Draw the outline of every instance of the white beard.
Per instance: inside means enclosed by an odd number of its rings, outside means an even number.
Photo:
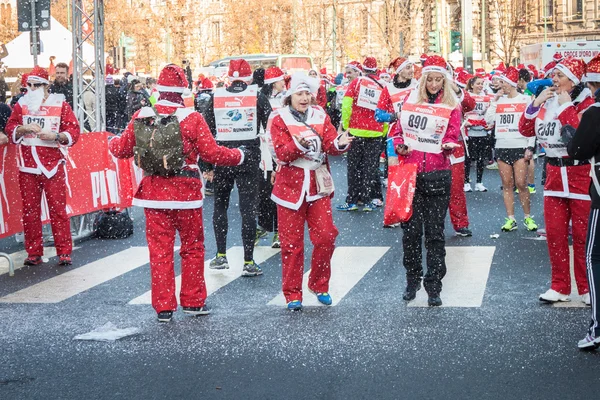
[[[39,111],[44,100],[45,94],[44,90],[42,88],[35,90],[28,90],[27,94],[22,98],[29,111],[34,112],[34,113]]]

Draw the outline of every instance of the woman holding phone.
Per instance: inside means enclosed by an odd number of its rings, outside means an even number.
[[[462,113],[460,103],[452,88],[452,78],[446,68],[446,62],[441,56],[431,56],[425,60],[418,88],[410,93],[404,103],[400,117],[400,123],[396,124],[391,134],[396,152],[407,163],[417,164],[416,187],[412,206],[413,212],[410,220],[402,224],[403,234],[404,265],[407,276],[407,287],[402,299],[407,301],[414,300],[422,280],[429,297],[428,302],[429,306],[441,306],[442,280],[446,273],[444,223],[450,199],[451,181],[451,168],[449,156],[458,145]],[[423,278],[422,253],[422,243],[423,229],[425,233],[425,246],[427,250],[427,272]]]

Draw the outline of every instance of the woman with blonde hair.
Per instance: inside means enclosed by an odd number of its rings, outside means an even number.
[[[400,118],[400,124],[396,124],[392,133],[396,153],[404,159],[404,163],[417,164],[416,187],[412,206],[413,212],[410,220],[402,224],[403,236],[404,264],[407,276],[407,287],[402,299],[407,301],[413,300],[423,281],[428,297],[428,306],[441,306],[442,280],[446,273],[444,223],[450,199],[451,181],[451,167],[449,157],[453,150],[457,148],[462,114],[460,103],[451,86],[452,78],[446,68],[446,62],[441,56],[431,56],[425,61],[418,89],[413,91],[404,102]],[[423,229],[425,233],[425,245],[427,252],[427,272],[423,279],[422,252],[422,243]]]

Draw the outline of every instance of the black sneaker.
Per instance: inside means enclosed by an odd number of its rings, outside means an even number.
[[[183,313],[190,315],[198,316],[199,315],[207,315],[211,313],[211,309],[207,306],[205,305],[201,307],[183,307]]]
[[[157,318],[159,322],[170,322],[172,319],[173,315],[173,311],[162,311],[157,314]]]
[[[465,237],[471,237],[472,235],[472,231],[468,228],[460,228],[462,229],[457,229],[455,232],[456,236]]]
[[[244,262],[243,270],[242,272],[242,276],[247,277],[253,277],[258,276],[263,274],[263,272],[259,265],[253,261],[249,263]]]
[[[420,283],[418,284],[408,284],[405,291],[403,295],[403,300],[407,301],[411,301],[415,299],[417,291],[421,289],[421,285]]]
[[[209,266],[210,269],[219,269],[217,270],[225,269],[229,269],[229,265],[226,256],[222,256],[218,255],[210,261]]]
[[[433,307],[437,307],[442,306],[442,301],[440,297],[438,296],[430,296],[428,299],[428,306]]]

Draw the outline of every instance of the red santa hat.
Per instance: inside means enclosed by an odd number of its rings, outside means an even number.
[[[504,63],[502,62],[493,70],[494,74],[502,74],[506,71],[506,67]]]
[[[462,88],[465,88],[470,80],[474,77],[470,74],[463,68],[463,69],[459,70],[457,74],[456,75],[455,81],[458,86]]]
[[[408,66],[413,64],[411,61],[406,58],[402,57],[398,57],[392,61],[389,65],[390,74],[391,73],[396,74]]]
[[[345,68],[348,68],[353,69],[359,72],[359,73],[362,72],[362,65],[357,61],[352,61],[348,63]]]
[[[429,56],[425,53],[423,53],[420,57],[420,59],[419,59],[421,63],[424,63],[427,59]]]
[[[275,66],[270,66],[272,67],[267,68],[265,72],[264,81],[265,84],[271,84],[284,79],[284,75],[285,75],[281,69]]]
[[[48,85],[49,83],[49,75],[47,70],[39,66],[35,66],[32,70],[28,75],[27,79],[27,83],[40,83]]]
[[[585,82],[600,82],[600,54],[598,54],[587,64],[586,68],[587,72],[585,76]]]
[[[26,73],[21,76],[21,86],[22,88],[26,88],[27,86],[27,82],[29,74],[27,73]]]
[[[537,68],[532,64],[530,64],[528,65],[527,66],[527,70],[532,74],[532,78],[537,80],[538,74]]]
[[[560,62],[556,65],[555,70],[559,70],[569,78],[576,85],[580,83],[582,79],[586,72],[586,65],[584,61],[580,59],[572,57],[567,57]]]
[[[242,59],[236,59],[230,61],[228,75],[230,81],[237,81],[250,82],[253,78],[252,74],[252,70],[249,64],[246,60]]]
[[[197,82],[197,86],[198,90],[211,90],[214,88],[214,84],[213,83],[210,79],[203,77],[202,79]]]
[[[553,56],[553,62],[554,60],[557,64],[558,63],[564,60],[564,56],[557,52]]]
[[[447,64],[446,60],[442,57],[437,55],[432,55],[425,60],[422,71],[423,76],[428,73],[435,72],[441,73],[447,77],[451,76],[447,68]]]
[[[498,76],[499,78],[514,87],[517,87],[517,83],[519,79],[519,70],[511,66],[512,67],[508,67],[504,73]]]
[[[557,63],[556,61],[551,61],[545,66],[544,67],[542,71],[543,71],[543,76],[540,77],[545,78],[546,78],[551,74],[555,67],[556,67]]]
[[[362,65],[364,70],[370,72],[375,72],[377,69],[377,62],[375,58],[373,57],[367,57],[364,61]]]
[[[522,64],[518,64],[517,68],[518,70],[525,69],[526,69],[525,65],[521,63]]]
[[[327,71],[326,67],[322,67],[324,68],[321,68],[319,72],[321,77],[327,77]]]
[[[286,97],[298,92],[307,91],[316,96],[320,86],[320,81],[316,78],[310,77],[304,73],[300,72],[297,72],[292,75],[289,88],[285,94]]]
[[[482,78],[485,78],[486,74],[486,72],[484,68],[477,68],[475,71],[475,76]]]
[[[158,77],[156,89],[160,92],[183,93],[188,87],[188,83],[185,72],[182,68],[174,64],[170,64],[165,66]]]

